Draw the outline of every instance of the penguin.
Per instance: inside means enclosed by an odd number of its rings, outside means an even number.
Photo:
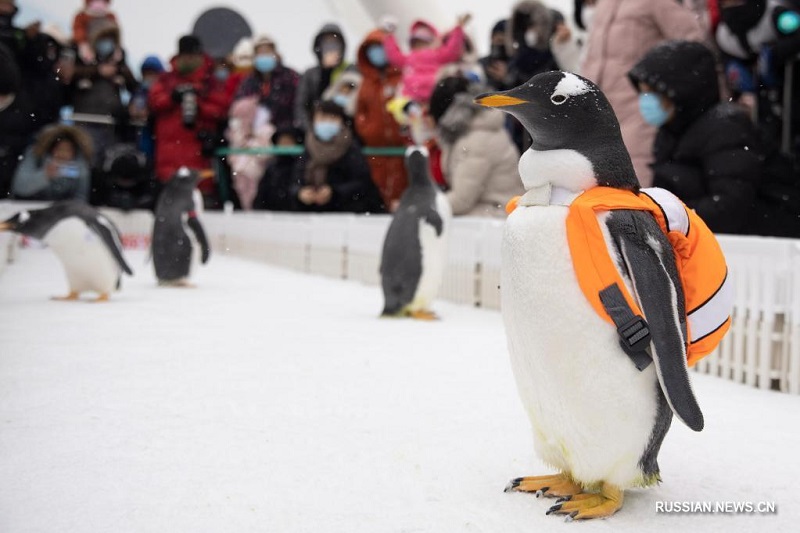
[[[681,321],[684,298],[672,247],[650,212],[631,210],[605,211],[598,215],[605,243],[618,271],[646,318],[652,338],[648,352],[653,362],[640,371],[622,348],[616,328],[601,318],[579,287],[567,240],[566,221],[570,203],[583,192],[599,185],[638,192],[639,184],[609,101],[593,82],[571,73],[554,71],[536,75],[524,84],[508,91],[477,96],[476,102],[512,114],[530,133],[532,144],[519,160],[519,170],[526,192],[508,218],[503,236],[501,282],[502,312],[512,367],[520,397],[532,424],[535,453],[557,473],[513,479],[505,491],[559,498],[546,514],[566,515],[567,520],[609,517],[622,507],[625,489],[649,486],[661,481],[657,457],[674,415],[692,429],[700,432],[705,422],[690,385],[686,361],[685,330]]]
[[[152,256],[158,283],[163,286],[190,287],[189,276],[200,254],[200,260],[204,265],[209,260],[210,246],[196,211],[200,206],[194,193],[199,177],[197,173],[183,167],[164,186],[157,202],[152,240]],[[191,238],[187,229],[191,231]]]
[[[420,320],[433,320],[438,317],[429,309],[441,285],[447,258],[449,229],[452,219],[451,207],[445,196],[435,185],[430,175],[427,148],[411,146],[406,151],[405,157],[409,180],[409,186],[402,196],[384,240],[380,270],[385,303],[382,316],[387,317],[409,316]]]
[[[95,302],[108,301],[111,292],[120,287],[121,273],[134,275],[124,257],[118,229],[109,219],[81,200],[68,200],[57,202],[46,208],[20,212],[0,224],[0,230],[7,230],[43,241],[56,253],[65,270],[69,286],[69,295],[62,297],[53,297],[54,300],[70,301],[77,300],[82,292],[92,291],[98,294]]]

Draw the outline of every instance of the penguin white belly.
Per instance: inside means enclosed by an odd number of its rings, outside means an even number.
[[[68,217],[56,224],[45,236],[44,241],[58,256],[64,267],[71,291],[79,292],[90,291],[109,294],[115,289],[121,273],[120,267],[102,239],[80,219],[76,217]]]
[[[437,192],[436,197],[436,209],[442,220],[443,225],[441,235],[437,235],[436,229],[422,218],[419,222],[419,239],[422,262],[422,273],[412,302],[407,308],[412,311],[427,310],[435,299],[441,286],[448,255],[448,238],[452,215],[451,207],[444,194]]]
[[[650,439],[657,412],[656,392],[657,380],[653,364],[640,373],[619,346],[616,329],[598,316],[581,292],[573,267],[567,240],[565,221],[569,208],[558,206],[519,208],[509,217],[504,234],[501,284],[503,313],[512,365],[521,398],[533,428],[535,448],[541,459],[552,466],[570,473],[578,481],[587,484],[603,481],[625,488],[641,484],[643,478],[639,461]]]

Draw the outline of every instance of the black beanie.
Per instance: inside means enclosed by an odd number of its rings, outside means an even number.
[[[198,54],[203,53],[203,47],[201,42],[199,38],[193,35],[187,35],[180,38],[178,46],[178,55],[187,54]]]
[[[331,100],[324,100],[319,102],[315,107],[315,112],[320,112],[325,114],[337,116],[341,117],[343,121],[347,120],[346,114],[343,108]]]
[[[21,77],[19,69],[15,59],[10,50],[5,46],[0,43],[0,95],[16,94],[19,90],[21,85]]]
[[[446,112],[457,94],[467,92],[469,85],[467,79],[461,76],[455,76],[442,79],[436,86],[431,96],[429,107],[429,114],[437,123]]]

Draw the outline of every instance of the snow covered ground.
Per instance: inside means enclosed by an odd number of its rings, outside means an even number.
[[[377,288],[307,276],[219,255],[199,274],[197,290],[158,289],[142,253],[128,253],[137,274],[109,304],[51,302],[49,296],[67,293],[60,265],[49,250],[24,249],[0,278],[0,532],[188,532],[456,532],[619,531],[797,531],[800,514],[800,397],[760,391],[706,376],[694,376],[695,388],[706,416],[706,430],[697,435],[675,422],[660,455],[664,483],[656,489],[630,492],[621,513],[607,521],[571,525],[544,513],[551,502],[521,494],[504,494],[502,488],[511,477],[548,472],[533,455],[529,425],[519,403],[509,367],[500,314],[442,303],[436,306],[444,320],[433,323],[376,319],[382,300]],[[656,502],[776,502],[776,515],[656,514]]]

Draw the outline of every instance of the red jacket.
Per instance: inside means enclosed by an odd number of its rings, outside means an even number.
[[[369,62],[366,51],[369,46],[375,44],[383,44],[384,32],[376,30],[368,34],[358,51],[357,64],[363,78],[357,101],[355,119],[355,129],[366,147],[393,147],[404,146],[409,143],[400,132],[400,127],[386,107],[387,103],[399,94],[397,90],[401,80],[401,71],[395,67],[388,65],[383,69],[378,69]],[[380,192],[385,204],[389,207],[394,200],[398,200],[407,187],[407,179],[403,157],[369,157],[368,162],[370,166],[372,178]]]
[[[210,57],[206,57],[204,65],[188,76],[183,76],[178,73],[174,57],[171,62],[172,70],[161,75],[150,91],[149,98],[149,105],[155,124],[156,152],[155,157],[156,175],[161,182],[168,181],[181,166],[199,170],[210,168],[210,160],[202,155],[201,150],[202,145],[197,135],[201,132],[208,132],[212,135],[217,135],[219,122],[227,116],[230,99],[224,85],[213,77],[214,66]],[[191,129],[184,126],[181,105],[173,100],[173,91],[180,85],[192,85],[197,93],[198,111],[195,127]],[[208,194],[214,190],[212,180],[204,180],[200,186],[201,191]]]

